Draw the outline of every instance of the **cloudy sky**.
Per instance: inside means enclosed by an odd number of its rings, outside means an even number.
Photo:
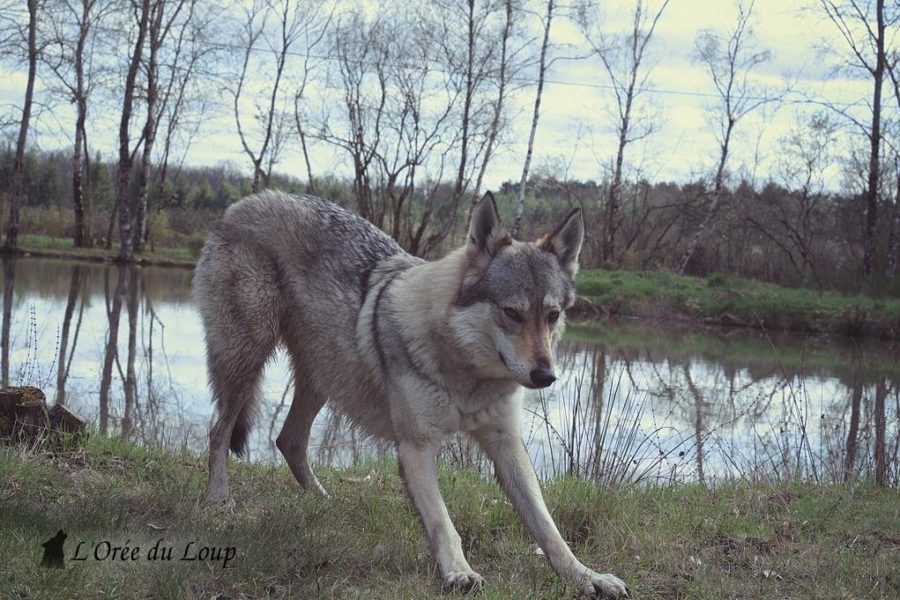
[[[769,93],[791,86],[779,108],[766,107],[738,124],[730,171],[762,181],[779,175],[779,141],[825,100],[865,113],[869,89],[866,83],[832,69],[835,59],[821,54],[823,45],[842,48],[832,25],[813,0],[756,0],[753,21],[755,48],[771,50],[773,59],[755,69],[754,82]],[[694,60],[694,42],[700,30],[711,29],[726,33],[736,20],[736,3],[729,0],[672,0],[658,25],[647,60],[654,65],[641,105],[655,116],[656,132],[646,140],[629,148],[628,162],[632,175],[637,169],[651,181],[671,180],[681,182],[710,172],[717,157],[713,126],[709,119],[715,90],[703,67]],[[603,179],[615,149],[614,120],[610,103],[612,93],[598,62],[557,60],[548,70],[532,170],[580,179]],[[249,164],[242,152],[225,101],[220,100],[219,110],[206,116],[190,147],[186,161],[192,165],[217,164],[226,161],[249,173]],[[535,87],[523,86],[511,100],[512,126],[487,175],[487,188],[519,178],[524,160]],[[67,145],[68,120],[64,106],[43,114],[37,122],[36,141],[44,150]],[[577,27],[564,17],[555,20],[552,35],[554,57],[585,53],[587,46]],[[113,158],[116,133],[114,111],[96,110],[91,130],[94,147]],[[0,80],[0,102],[7,109],[21,101],[25,80],[24,73],[8,67]],[[320,145],[313,148],[313,161],[320,173],[348,174],[347,166],[333,149]],[[627,29],[631,3],[608,2],[609,10],[602,17],[607,32]],[[305,172],[298,148],[290,148],[276,170],[305,178]],[[838,164],[828,171],[825,184],[832,189],[845,184]],[[650,0],[651,9],[661,0]]]

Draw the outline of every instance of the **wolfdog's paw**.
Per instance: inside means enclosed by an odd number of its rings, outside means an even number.
[[[598,574],[593,572],[589,572],[583,586],[583,591],[588,597],[606,600],[617,600],[630,598],[630,591],[627,586],[623,581],[611,574]]]
[[[444,577],[443,584],[444,591],[458,591],[469,592],[478,591],[483,588],[483,579],[481,575],[471,570],[459,570],[450,572]]]

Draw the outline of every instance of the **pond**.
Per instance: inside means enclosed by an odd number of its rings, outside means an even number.
[[[558,355],[559,380],[544,392],[526,392],[523,430],[528,450],[543,478],[573,473],[605,483],[719,481],[735,477],[788,478],[841,481],[866,477],[897,485],[900,436],[900,346],[880,341],[646,322],[620,321],[570,325]],[[128,267],[32,258],[3,261],[2,385],[36,385],[44,389],[50,402],[64,403],[106,434],[173,450],[204,451],[213,411],[207,386],[202,327],[190,297],[192,270],[160,267]],[[281,460],[274,443],[292,396],[286,358],[281,354],[267,367],[259,416],[251,436],[250,457],[257,460]],[[337,414],[323,409],[314,426],[310,453],[315,464],[337,466],[392,451],[389,445],[361,437]],[[444,449],[452,463],[488,468],[470,443],[460,438]]]

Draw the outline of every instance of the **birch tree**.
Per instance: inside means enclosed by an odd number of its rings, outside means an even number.
[[[755,49],[751,21],[753,15],[754,2],[739,4],[737,16],[733,29],[725,34],[710,30],[701,31],[695,42],[696,58],[712,81],[717,98],[715,108],[716,139],[718,143],[718,159],[705,215],[691,238],[679,263],[678,274],[684,273],[697,248],[707,235],[715,217],[723,194],[728,160],[734,131],[738,122],[749,114],[763,106],[780,99],[752,81],[752,73],[755,68],[771,59],[771,51]]]
[[[511,232],[513,237],[518,237],[522,218],[524,213],[525,194],[528,174],[531,162],[540,113],[540,108],[547,66],[547,53],[554,8],[554,0],[548,0],[545,15],[543,21],[543,35],[538,64],[538,78],[531,124],[525,159],[519,185],[517,203],[513,226]]]
[[[151,232],[154,218],[166,205],[165,192],[171,169],[178,176],[190,145],[200,128],[211,103],[210,78],[201,76],[214,70],[213,63],[221,55],[220,46],[214,42],[221,31],[212,28],[209,24],[223,20],[223,9],[208,6],[194,0],[190,0],[189,10],[183,10],[181,20],[173,26],[172,41],[160,66],[158,112],[154,120],[157,132],[153,135],[160,140],[154,161],[154,178],[147,186],[154,191],[157,198],[156,213],[148,211],[143,234],[143,244],[152,243]]]
[[[515,72],[515,67],[510,63],[515,51],[510,45],[515,18],[518,13],[514,8],[512,0],[504,0],[505,19],[500,38],[500,55],[498,67],[497,88],[496,100],[492,102],[491,119],[483,156],[472,194],[470,205],[472,209],[481,197],[481,188],[484,176],[497,144],[502,123],[512,76]]]
[[[105,69],[96,53],[101,43],[101,30],[104,26],[104,21],[116,6],[115,0],[60,0],[49,5],[48,15],[53,32],[53,38],[45,53],[45,61],[53,74],[64,98],[75,106],[75,116],[71,167],[74,226],[73,238],[75,247],[85,247],[93,245],[91,226],[92,207],[90,194],[85,191],[85,162],[89,155],[88,146],[87,123],[89,104]]]
[[[456,164],[449,209],[455,219],[459,205],[464,197],[470,197],[468,218],[478,199],[476,194],[469,194],[474,179],[478,188],[495,152],[502,128],[511,82],[522,65],[522,48],[511,47],[514,24],[523,17],[516,1],[494,2],[483,0],[438,0],[440,20],[438,34],[438,41],[450,79],[450,84],[460,95],[454,158]]]
[[[656,124],[648,117],[645,121],[635,120],[639,99],[646,90],[653,66],[646,63],[647,51],[658,22],[669,4],[669,0],[664,0],[655,11],[643,0],[637,0],[634,5],[629,33],[622,35],[608,35],[597,18],[599,7],[592,3],[580,8],[578,20],[581,31],[590,45],[593,55],[598,58],[614,95],[617,145],[612,174],[612,179],[607,190],[601,251],[601,260],[607,264],[616,264],[616,236],[621,225],[619,213],[622,205],[622,191],[625,154],[628,145],[646,138],[656,130]]]
[[[150,8],[147,36],[147,59],[145,65],[145,121],[141,136],[143,144],[139,175],[137,199],[132,238],[133,252],[142,252],[146,234],[146,229],[151,168],[154,146],[157,134],[160,115],[160,62],[163,46],[174,36],[175,53],[173,53],[174,67],[179,68],[177,64],[181,51],[185,33],[191,31],[192,19],[197,0],[154,0]],[[164,85],[163,90],[168,91]]]

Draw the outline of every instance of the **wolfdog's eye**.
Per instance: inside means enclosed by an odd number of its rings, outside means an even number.
[[[523,319],[520,313],[514,308],[507,307],[503,309],[504,314],[514,322],[523,322]]]
[[[549,323],[552,324],[556,323],[560,315],[559,311],[554,310],[549,313],[547,318]]]

